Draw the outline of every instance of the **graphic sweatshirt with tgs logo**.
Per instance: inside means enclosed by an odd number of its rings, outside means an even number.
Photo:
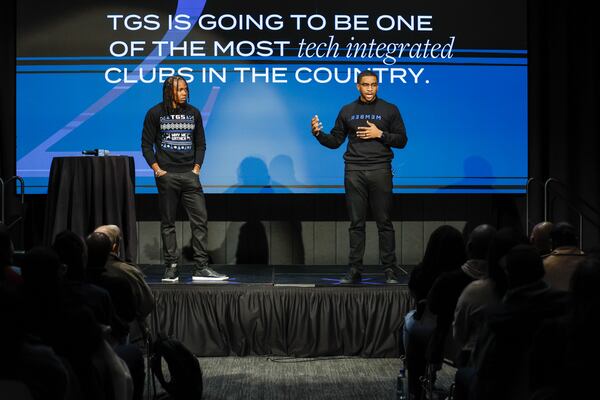
[[[187,172],[192,170],[195,164],[202,166],[206,148],[205,135],[201,115],[198,109],[189,104],[179,107],[174,113],[168,113],[163,106],[163,103],[159,103],[147,112],[144,122],[142,136],[142,153],[149,166],[156,162],[162,170],[169,172]]]

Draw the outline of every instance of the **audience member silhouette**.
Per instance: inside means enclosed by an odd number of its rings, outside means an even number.
[[[501,303],[494,307],[490,307],[485,324],[477,343],[477,357],[473,364],[475,373],[471,388],[471,398],[480,399],[529,399],[529,373],[531,366],[529,356],[535,335],[545,321],[561,317],[568,310],[568,298],[566,293],[552,289],[543,279],[544,271],[542,261],[536,248],[529,245],[516,245],[498,263],[503,267],[507,277],[508,289]]]
[[[116,343],[119,338],[126,336],[129,330],[128,324],[119,318],[114,308],[110,294],[107,290],[101,287],[87,282],[86,276],[87,262],[87,249],[84,241],[75,233],[67,230],[59,233],[56,237],[52,246],[58,255],[61,262],[66,265],[66,272],[64,277],[63,288],[70,301],[76,304],[84,304],[92,311],[97,322],[110,328],[111,336],[114,336],[110,343]]]
[[[489,245],[496,231],[492,225],[483,224],[474,228],[469,236],[466,246],[467,260],[460,268],[444,273],[435,281],[427,297],[427,303],[430,310],[437,318],[435,329],[428,345],[427,356],[428,363],[440,366],[445,355],[456,361],[458,357],[459,346],[455,345],[450,349],[448,345],[452,338],[449,334],[453,322],[458,299],[465,287],[473,281],[487,277],[488,271],[486,259]]]
[[[409,279],[408,287],[417,307],[413,310],[409,311],[405,317],[403,336],[403,342],[405,350],[405,365],[408,371],[408,387],[409,395],[419,399],[421,392],[421,386],[418,379],[425,373],[426,362],[425,355],[428,343],[436,324],[433,314],[429,311],[426,302],[427,296],[436,279],[442,274],[459,268],[466,261],[465,246],[461,232],[449,225],[442,225],[433,231],[428,241],[423,259],[411,272]]]
[[[131,384],[131,378],[127,367],[116,355],[104,339],[104,332],[88,307],[70,300],[62,282],[66,267],[61,263],[55,251],[44,247],[37,247],[28,251],[25,255],[23,266],[24,290],[26,302],[26,314],[28,331],[53,348],[63,363],[68,374],[68,386],[65,398],[72,399],[84,398],[90,399],[120,398],[125,400],[131,398],[127,389]],[[123,385],[116,385],[121,381]]]
[[[62,310],[63,290],[61,283],[64,268],[60,261],[56,252],[49,248],[43,247],[34,247],[25,253],[22,269],[24,296],[28,327],[29,332],[38,337],[43,341],[51,344],[55,330],[54,321]]]
[[[135,303],[136,322],[144,335],[147,329],[145,320],[154,308],[154,298],[151,290],[145,280],[144,275],[137,265],[127,262],[119,257],[120,245],[122,240],[120,227],[113,225],[103,225],[96,228],[95,232],[105,233],[109,238],[111,242],[111,249],[105,267],[104,275],[110,277],[122,279],[128,283]]]
[[[552,243],[550,235],[552,230],[553,226],[552,222],[547,221],[543,221],[535,225],[532,230],[530,236],[529,240],[530,244],[537,248],[541,256],[545,255],[551,252],[552,248]]]
[[[530,375],[531,381],[532,400],[556,400],[570,398],[576,399],[591,398],[596,391],[597,367],[600,356],[600,345],[597,340],[600,335],[600,276],[600,259],[596,256],[588,256],[579,266],[573,274],[570,283],[571,305],[569,312],[565,317],[555,320],[551,320],[544,324],[536,336],[531,354],[532,366]]]
[[[571,277],[573,273],[584,258],[584,253],[578,248],[578,237],[575,228],[570,224],[566,222],[559,222],[553,228],[551,232],[552,252],[544,258],[545,280],[554,288],[560,290],[568,290]]]
[[[461,233],[455,228],[449,225],[442,225],[432,232],[428,241],[422,261],[412,270],[409,279],[408,286],[412,296],[416,302],[426,299],[429,292],[434,282],[441,274],[455,269],[461,266],[466,259],[464,247],[464,242]]]
[[[67,368],[51,347],[44,343],[38,338],[29,334],[26,322],[27,312],[24,308],[23,300],[16,288],[5,282],[0,282],[0,318],[3,322],[0,332],[0,380],[16,382],[20,382],[26,386],[29,395],[34,399],[62,400],[67,398],[69,379]],[[11,398],[11,393],[2,392],[0,396],[7,399]]]
[[[104,288],[110,293],[116,314],[122,320],[130,325],[137,317],[136,301],[129,282],[119,274],[112,274],[107,271],[106,265],[114,244],[106,234],[101,232],[94,232],[86,237],[86,243],[88,250],[88,280],[93,283]],[[126,363],[133,379],[134,390],[133,397],[137,399],[142,399],[145,375],[143,355],[139,349],[134,346],[128,344],[128,335],[119,337],[114,350]]]
[[[526,238],[520,233],[512,228],[503,228],[495,232],[489,243],[487,254],[487,276],[483,279],[476,280],[468,284],[461,293],[456,304],[453,328],[454,339],[461,348],[460,366],[469,365],[469,359],[472,352],[480,330],[483,324],[487,308],[500,302],[507,289],[507,281],[506,274],[500,266],[499,261],[510,249],[518,244],[526,244]]]
[[[110,239],[105,233],[95,232],[86,237],[86,243],[88,251],[88,259],[87,278],[89,282],[99,286],[107,290],[110,294],[115,311],[118,317],[127,324],[129,324],[136,319],[136,313],[135,300],[130,288],[129,284],[125,279],[108,275],[105,266],[109,256],[112,246]],[[125,335],[119,339],[121,343],[125,343],[127,339]]]

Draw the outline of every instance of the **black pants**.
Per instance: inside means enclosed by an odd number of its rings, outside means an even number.
[[[208,264],[207,245],[207,213],[203,191],[198,175],[191,171],[182,173],[170,172],[155,179],[159,193],[159,202],[161,218],[161,233],[163,244],[164,259],[166,264],[177,263],[179,258],[177,246],[175,223],[177,208],[181,200],[190,220],[192,237],[191,242],[194,261],[197,267]]]
[[[365,246],[365,228],[367,215],[369,208],[378,228],[380,261],[385,269],[396,267],[395,241],[395,232],[391,221],[392,199],[392,173],[390,169],[345,171],[345,186],[347,207],[350,220],[349,237],[350,247],[349,262],[350,266],[362,271]]]

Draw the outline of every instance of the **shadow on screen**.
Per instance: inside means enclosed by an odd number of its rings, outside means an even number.
[[[292,193],[289,187],[297,186],[301,184],[295,177],[295,172],[292,157],[281,154],[274,157],[269,164],[269,172],[271,179],[271,187],[275,188],[278,193]]]
[[[437,191],[440,193],[449,193],[450,190],[458,190],[467,192],[478,189],[491,189],[496,182],[494,178],[494,173],[492,167],[486,159],[478,156],[470,156],[464,160],[463,169],[463,178],[459,179],[451,184],[442,187]],[[485,179],[485,184],[480,183]]]
[[[272,240],[277,240],[284,241],[284,244],[289,244],[286,248],[291,249],[290,257],[293,264],[305,265],[305,252],[302,234],[302,225],[300,220],[296,218],[294,214],[290,213],[287,220],[278,221],[280,232],[277,238],[272,238]],[[287,155],[280,154],[273,158],[269,164],[269,173],[271,177],[271,186],[276,188],[277,193],[292,193],[288,186],[296,186],[302,183],[296,179],[294,166],[292,158]]]
[[[269,221],[270,226],[260,220],[260,215],[267,215],[261,207],[277,208],[290,203],[285,198],[275,197],[271,200],[263,197],[258,202],[254,196],[249,196],[244,215],[256,217],[247,218],[238,228],[238,224],[230,224],[225,237],[230,238],[237,234],[234,230],[239,228],[235,258],[236,264],[268,264],[273,262],[270,256],[268,235],[277,248],[282,260],[288,259],[295,264],[304,264],[304,246],[302,238],[302,225],[291,213],[284,213],[286,217],[276,221]],[[281,182],[297,184],[292,159],[286,155],[278,155],[272,159],[268,166],[263,160],[257,157],[246,157],[240,164],[237,171],[238,180],[237,184],[227,189],[224,193],[233,194],[247,194],[250,187],[253,193],[266,194],[289,194],[293,192]],[[222,248],[227,245],[223,243],[220,249],[212,253],[226,254]]]

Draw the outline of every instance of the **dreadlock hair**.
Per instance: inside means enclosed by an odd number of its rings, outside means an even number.
[[[174,88],[177,89],[180,81],[188,82],[180,75],[173,75],[167,78],[163,84],[163,107],[165,111],[169,114],[174,113],[177,107],[173,108],[173,103],[175,102],[174,93]],[[190,90],[188,84],[188,98],[189,100]]]

